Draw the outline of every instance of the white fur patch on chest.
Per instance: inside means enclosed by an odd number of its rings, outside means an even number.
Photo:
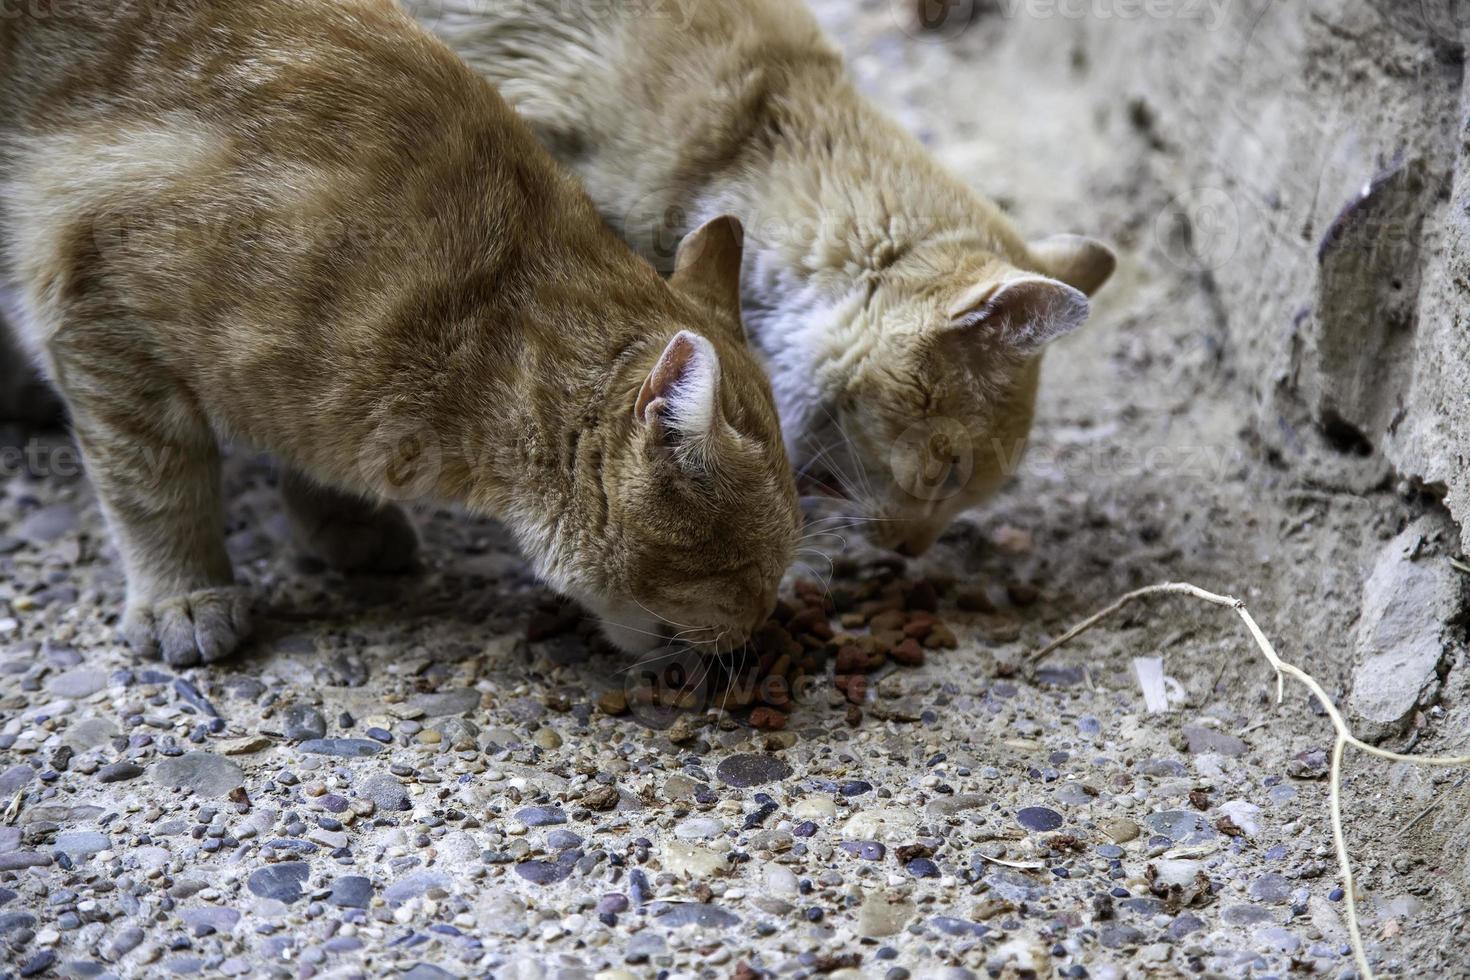
[[[842,335],[832,327],[849,315],[850,300],[833,300],[819,294],[815,288],[786,289],[778,277],[762,279],[758,271],[748,280],[746,321],[755,345],[765,359],[782,425],[783,437],[792,461],[800,467],[814,432],[823,426],[822,409],[836,397],[842,374],[838,368],[848,352],[833,350],[834,339]],[[764,280],[769,288],[759,287]]]

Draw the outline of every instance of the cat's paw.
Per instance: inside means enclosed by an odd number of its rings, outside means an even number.
[[[357,509],[319,518],[309,527],[298,526],[299,543],[309,553],[341,572],[375,574],[400,574],[410,572],[417,567],[419,540],[413,525],[405,513],[396,506],[389,504],[366,510]]]
[[[223,659],[236,651],[250,632],[250,603],[248,591],[240,587],[228,586],[200,590],[154,603],[131,605],[126,614],[122,628],[123,637],[140,654],[161,660],[173,667],[188,667]]]

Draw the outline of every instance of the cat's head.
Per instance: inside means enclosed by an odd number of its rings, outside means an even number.
[[[880,338],[863,358],[852,357],[826,407],[809,424],[810,439],[798,458],[806,486],[853,499],[862,505],[870,537],[881,546],[912,556],[924,553],[955,518],[993,494],[1017,468],[1031,427],[1042,354],[1047,345],[1081,327],[1089,314],[1089,297],[1107,281],[1115,267],[1114,253],[1094,240],[1062,235],[1030,246],[1014,261],[952,245],[919,249],[884,272],[855,316],[872,321],[858,328],[861,335]]]
[[[603,486],[607,509],[600,582],[576,596],[602,620],[605,635],[625,651],[645,651],[669,639],[696,644],[713,653],[740,649],[773,610],[782,576],[792,560],[799,519],[795,485],[769,381],[748,344],[740,316],[739,289],[743,233],[734,218],[720,218],[689,235],[681,245],[670,284],[676,301],[657,344],[641,354],[628,377],[617,408],[619,435],[603,463]]]

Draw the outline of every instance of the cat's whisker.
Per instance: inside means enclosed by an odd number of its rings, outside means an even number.
[[[824,593],[824,597],[830,598],[830,574],[826,579],[809,565],[804,562],[799,561],[795,563],[801,567],[806,569],[811,575],[823,585]]]
[[[595,622],[603,626],[610,627],[620,630],[624,630],[660,639],[668,639],[663,633],[641,629],[612,621],[604,619],[593,617]]]
[[[806,522],[806,527],[813,527],[829,523],[834,523],[852,520],[861,516],[861,515],[839,513],[818,517],[812,518]]]
[[[831,455],[840,448],[836,443],[823,448],[813,455],[806,465],[799,472],[800,477],[805,479],[835,495],[839,499],[850,495],[851,485],[845,485],[839,490],[812,476],[811,471],[826,459],[829,464],[828,473],[838,480],[839,484],[845,484],[844,477],[841,464]]]
[[[798,470],[798,475],[804,478],[811,478],[811,471],[815,468],[824,460],[828,460],[832,454],[842,447],[833,441],[814,452],[805,465]],[[836,459],[830,459],[831,463],[836,464]]]
[[[863,492],[858,499],[865,501],[871,501],[877,499],[866,473],[866,468],[862,462],[864,456],[858,449],[855,443],[828,406],[823,405],[822,409],[845,442],[851,451],[850,457],[857,462],[858,478],[862,485]],[[840,482],[846,474],[836,473]]]
[[[739,650],[739,666],[731,676],[726,677],[725,694],[720,700],[720,714],[729,714],[729,707],[731,707],[731,688],[737,684],[745,672],[745,647],[743,644]]]
[[[675,622],[655,612],[647,607],[634,597],[633,601],[649,615],[671,627],[695,630],[705,628],[705,627],[692,626]]]
[[[814,548],[799,549],[796,553],[796,557],[812,557],[819,558],[828,562],[829,566],[835,567],[835,561],[832,555]]]
[[[850,525],[844,525],[844,527],[864,523],[892,523],[897,521],[893,518],[876,517],[860,515],[839,515],[833,517],[834,520],[839,519],[850,522]]]
[[[834,449],[837,448],[835,443],[831,443],[818,447],[807,463],[798,469],[798,476],[807,476],[816,463]]]
[[[835,538],[839,543],[839,547],[844,550],[849,547],[849,542],[846,536],[834,531],[828,532],[820,532],[806,535],[798,539],[797,545],[805,545],[810,542],[814,542],[824,538]],[[811,547],[816,547],[816,545],[811,545]]]
[[[846,529],[846,525],[835,525],[812,530],[810,530],[797,540],[802,541],[812,538],[823,536],[833,536]]]
[[[673,658],[684,652],[684,649],[675,649],[643,658],[628,666],[616,671],[617,674],[623,674],[633,670],[654,665]]]
[[[691,680],[683,685],[680,690],[681,693],[698,691],[707,681],[713,668],[712,660],[702,656],[695,669],[703,668],[697,680]]]

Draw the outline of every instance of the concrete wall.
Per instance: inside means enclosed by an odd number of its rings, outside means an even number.
[[[1256,0],[1142,2],[1155,15],[1115,16],[1126,4],[1094,0],[1083,42],[1093,73],[1128,99],[1136,124],[1169,145],[1155,173],[1177,197],[1167,220],[1174,254],[1218,300],[1223,340],[1264,448],[1313,482],[1354,492],[1385,486],[1396,477],[1443,500],[1462,527],[1470,517],[1470,88],[1466,84],[1465,43],[1470,37],[1470,4],[1460,0],[1352,0],[1285,3]]]

